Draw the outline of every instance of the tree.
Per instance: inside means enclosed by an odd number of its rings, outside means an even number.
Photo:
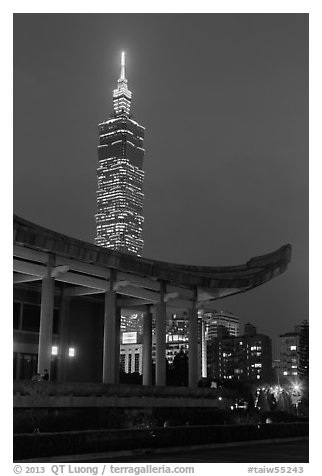
[[[121,384],[134,385],[142,385],[142,374],[141,376],[138,372],[128,373],[127,373],[121,370],[120,372],[120,376],[119,380]]]
[[[179,352],[175,355],[172,366],[172,372],[174,385],[184,386],[188,385],[188,357],[186,353],[184,351],[182,347]]]
[[[269,405],[267,392],[265,390],[261,390],[259,395],[258,397],[257,406],[261,411],[265,412],[269,412],[270,410],[270,405]]]

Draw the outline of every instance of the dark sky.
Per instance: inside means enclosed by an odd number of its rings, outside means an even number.
[[[236,265],[245,263],[251,257],[272,251],[287,243],[293,245],[293,257],[287,272],[269,283],[244,294],[218,301],[218,309],[227,309],[239,316],[242,324],[249,321],[274,339],[308,317],[308,14],[14,14],[14,213],[54,230],[93,243],[95,232],[97,144],[98,140],[97,123],[109,118],[112,110],[112,95],[120,70],[120,52],[125,49],[127,57],[126,73],[133,96],[132,108],[134,119],[146,127],[144,256],[161,260],[204,265]]]

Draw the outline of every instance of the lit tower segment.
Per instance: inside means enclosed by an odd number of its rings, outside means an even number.
[[[95,243],[100,246],[140,256],[143,248],[143,185],[144,173],[143,168],[144,150],[143,146],[144,128],[132,119],[130,113],[132,95],[128,88],[125,73],[125,55],[123,51],[121,58],[121,71],[116,88],[113,93],[113,101],[114,113],[112,117],[106,121],[99,124],[99,137],[97,177],[98,181],[96,222],[97,232]]]

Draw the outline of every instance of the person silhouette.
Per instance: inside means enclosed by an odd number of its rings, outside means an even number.
[[[42,379],[45,380],[49,380],[49,374],[47,369],[44,369],[44,374],[42,375]]]

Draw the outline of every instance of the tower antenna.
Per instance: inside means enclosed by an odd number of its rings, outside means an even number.
[[[126,52],[122,51],[121,56],[121,71],[120,80],[124,80],[126,79],[125,76],[125,53]]]

